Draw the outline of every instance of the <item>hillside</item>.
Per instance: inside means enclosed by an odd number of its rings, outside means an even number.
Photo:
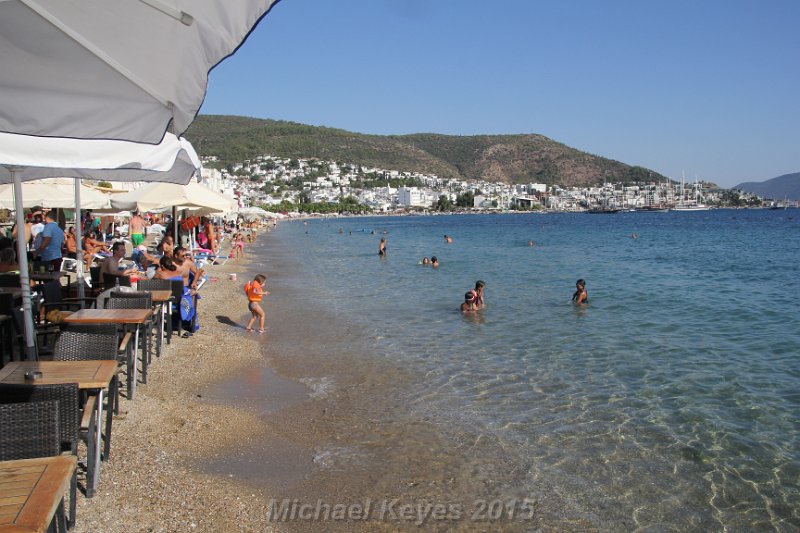
[[[795,201],[800,199],[800,172],[780,176],[761,182],[747,182],[737,185],[732,189],[737,189],[756,194],[763,198],[778,200],[786,199]]]
[[[649,170],[582,152],[540,135],[498,135],[454,136],[434,134],[421,134],[385,136],[360,134],[332,128],[312,126],[289,122],[233,116],[199,115],[185,135],[201,156],[215,155],[225,163],[239,162],[264,154],[296,158],[317,158],[397,170],[430,173],[449,178],[476,179],[509,183],[524,183],[537,182],[570,186],[594,185],[608,181],[623,182],[665,180],[664,176]]]

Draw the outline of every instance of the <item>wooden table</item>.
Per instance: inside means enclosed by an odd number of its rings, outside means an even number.
[[[16,460],[0,462],[0,533],[33,532],[44,533],[48,529],[69,485],[78,460],[75,456],[56,456],[43,458]]]
[[[50,385],[54,384],[77,383],[80,389],[97,392],[97,408],[94,432],[90,432],[91,441],[87,446],[88,454],[87,497],[92,497],[97,486],[101,459],[109,457],[114,404],[117,369],[117,362],[113,360],[93,360],[89,361],[11,361],[0,370],[0,384]],[[103,441],[103,398],[105,389],[109,389],[109,403],[105,421],[105,446],[101,454],[101,445]],[[35,380],[26,380],[25,373],[31,371],[42,371],[42,377]]]
[[[127,383],[129,400],[134,398],[136,386],[137,367],[139,344],[139,334],[141,326],[147,323],[153,313],[152,309],[82,309],[64,318],[62,322],[76,324],[116,324],[126,327],[131,326],[135,327],[135,337],[133,355],[128,358],[128,370]],[[146,380],[147,358],[146,353],[143,357],[143,364],[142,368],[143,380]]]
[[[45,272],[34,272],[30,274],[30,279],[34,281],[44,282],[51,281],[60,281],[61,278],[65,276],[69,278],[70,273],[65,271],[47,271]]]

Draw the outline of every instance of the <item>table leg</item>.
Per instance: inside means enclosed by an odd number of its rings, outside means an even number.
[[[116,404],[116,397],[118,385],[118,379],[116,375],[111,381],[108,392],[108,402],[105,426],[105,436],[103,460],[107,460],[110,456],[111,439],[111,435],[113,416]]]
[[[97,397],[97,409],[96,413],[97,419],[95,431],[96,431],[93,444],[94,448],[94,460],[95,464],[92,474],[91,484],[93,491],[93,493],[97,486],[99,475],[100,465],[102,457],[101,454],[103,415],[103,389],[99,389]]]
[[[129,391],[130,399],[134,398],[136,389],[138,370],[139,339],[139,331],[140,327],[137,323],[134,338],[134,348],[132,356],[132,375],[133,373],[132,380],[128,380],[132,387]]]
[[[92,498],[95,492],[97,477],[96,473],[99,466],[98,448],[95,441],[97,440],[97,427],[99,420],[97,416],[96,406],[95,411],[90,418],[87,437],[86,484],[86,494],[87,498]]]

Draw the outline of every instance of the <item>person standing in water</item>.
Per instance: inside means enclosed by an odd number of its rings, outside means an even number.
[[[251,317],[246,326],[246,331],[251,332],[256,319],[259,319],[259,333],[264,333],[265,319],[265,312],[261,306],[261,302],[264,296],[270,292],[262,290],[266,280],[265,275],[257,274],[253,281],[246,284],[244,290],[248,298],[248,309],[251,313]]]
[[[584,304],[588,304],[588,294],[586,288],[585,280],[579,279],[576,283],[576,290],[573,295],[572,300],[574,304],[579,305]]]
[[[472,291],[475,295],[475,307],[480,308],[485,305],[484,298],[484,292],[485,282],[481,280],[477,280],[475,284],[474,290]]]
[[[476,298],[475,292],[471,290],[465,293],[465,301],[461,305],[459,310],[463,313],[468,313],[477,311],[477,306],[475,302]]]
[[[379,246],[379,250],[378,255],[381,256],[386,256],[387,252],[386,245],[386,240],[383,236],[380,240]]]

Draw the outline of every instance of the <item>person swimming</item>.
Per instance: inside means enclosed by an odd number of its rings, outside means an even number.
[[[474,291],[471,290],[465,293],[465,298],[464,302],[460,306],[460,310],[462,313],[473,312],[477,310],[476,299],[476,295]]]
[[[432,256],[431,259],[431,266],[434,268],[438,268],[439,266],[439,262],[436,256]]]
[[[428,266],[430,263],[430,261],[428,257],[426,255],[419,264],[423,265],[424,266]]]
[[[585,284],[585,280],[579,279],[576,283],[576,290],[572,298],[573,303],[577,305],[588,304],[588,295]]]
[[[450,236],[446,234],[445,233],[444,238],[445,242],[448,243],[448,244],[453,242],[453,238]]]

